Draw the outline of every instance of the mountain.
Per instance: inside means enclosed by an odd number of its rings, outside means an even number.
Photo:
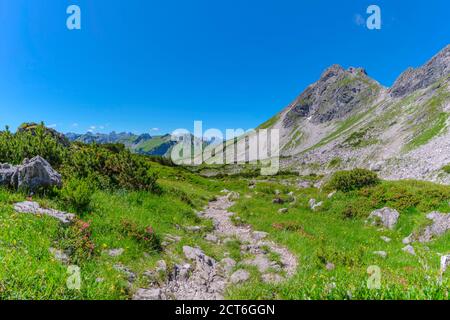
[[[450,183],[450,176],[441,169],[450,163],[450,140],[449,123],[450,101],[450,44],[428,62],[416,69],[409,69],[399,76],[391,88],[385,88],[369,77],[364,69],[358,68],[345,69],[338,65],[333,65],[324,72],[318,81],[311,85],[283,110],[259,127],[280,129],[281,159],[281,168],[293,170],[306,174],[311,172],[326,174],[336,170],[363,167],[377,171],[385,179],[402,179],[409,178],[429,180],[444,183]]]
[[[100,144],[111,143],[118,143],[123,144],[132,151],[140,154],[149,155],[157,155],[162,156],[166,155],[175,143],[169,134],[165,135],[153,136],[149,134],[143,134],[139,135],[124,132],[120,133],[112,132],[108,134],[94,133],[89,132],[84,134],[69,133],[65,134],[66,138],[73,142],[76,141],[84,143],[96,143]]]

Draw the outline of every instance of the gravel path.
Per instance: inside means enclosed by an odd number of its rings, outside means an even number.
[[[134,296],[134,300],[222,300],[227,285],[242,283],[249,279],[249,273],[243,269],[236,270],[236,262],[230,258],[225,258],[219,262],[205,255],[201,249],[184,246],[183,250],[187,263],[175,265],[166,282],[163,286],[159,286],[146,289],[139,289]],[[285,248],[271,241],[265,240],[267,233],[254,231],[249,227],[237,226],[232,223],[231,218],[234,214],[227,210],[233,205],[228,196],[223,196],[210,203],[201,214],[202,218],[212,219],[214,226],[214,231],[206,237],[217,241],[219,246],[229,239],[238,239],[241,243],[241,254],[248,254],[251,258],[244,260],[240,264],[254,266],[260,271],[262,281],[269,283],[278,283],[294,275],[298,265],[296,257]],[[276,253],[279,257],[278,261],[273,261],[269,258],[271,253]]]

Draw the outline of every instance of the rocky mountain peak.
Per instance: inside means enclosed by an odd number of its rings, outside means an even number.
[[[400,76],[396,81],[390,90],[390,94],[394,97],[401,97],[411,93],[417,90],[425,88],[445,77],[450,77],[450,45],[448,45],[425,64],[417,69],[409,68],[404,72]]]
[[[366,71],[362,68],[351,67],[346,71],[342,66],[335,64],[325,70],[318,81],[307,88],[289,107],[283,122],[284,127],[290,127],[300,119],[304,117],[314,123],[324,123],[338,118],[342,118],[353,111],[365,106],[367,101],[371,98],[376,97],[381,87],[377,82],[368,77]]]

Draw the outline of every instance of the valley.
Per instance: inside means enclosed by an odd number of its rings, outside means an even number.
[[[202,299],[279,300],[428,299],[449,300],[450,232],[450,134],[449,130],[450,94],[450,45],[422,66],[405,71],[391,88],[385,88],[369,77],[365,69],[331,66],[290,105],[261,125],[259,129],[278,129],[280,133],[280,170],[274,175],[261,175],[261,162],[190,166],[176,166],[168,156],[176,144],[169,135],[154,136],[125,133],[97,134],[63,134],[42,124],[25,123],[13,132],[7,127],[0,135],[0,300],[132,300],[181,300]],[[215,149],[213,157],[223,157],[245,135]]]

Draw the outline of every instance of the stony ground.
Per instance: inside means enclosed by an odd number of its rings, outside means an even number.
[[[237,262],[228,257],[218,262],[204,254],[201,249],[185,246],[183,250],[185,257],[185,263],[175,265],[164,284],[145,289],[139,289],[133,298],[137,300],[157,300],[161,299],[194,300],[202,299],[207,300],[223,299],[225,290],[228,285],[238,284],[247,281],[250,277],[249,271],[237,268]],[[266,240],[267,234],[263,232],[254,231],[248,226],[235,225],[230,219],[234,214],[227,210],[233,205],[232,198],[239,195],[231,193],[227,196],[223,196],[210,203],[200,215],[200,217],[213,220],[214,229],[210,234],[206,235],[206,239],[219,245],[223,244],[229,241],[238,240],[241,244],[241,253],[252,257],[241,262],[241,264],[256,267],[261,274],[262,280],[266,282],[280,282],[294,275],[297,268],[297,258],[285,248],[278,245],[272,241]],[[270,258],[274,253],[280,258],[275,261]],[[161,265],[166,265],[161,260]]]

